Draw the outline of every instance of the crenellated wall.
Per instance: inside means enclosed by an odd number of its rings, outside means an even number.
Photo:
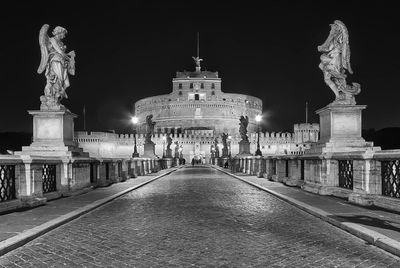
[[[118,134],[102,132],[75,132],[75,139],[83,150],[89,153],[91,157],[122,158],[131,157],[134,147],[134,139],[133,134]],[[175,144],[176,140],[182,149],[183,156],[188,162],[196,155],[201,155],[207,162],[211,157],[211,147],[217,138],[219,146],[220,155],[222,155],[222,139],[219,135],[215,136],[212,132],[206,131],[193,131],[193,134],[177,133],[179,134],[170,134],[173,142],[171,145],[172,154],[174,155],[176,145]],[[267,132],[260,135],[260,149],[264,155],[277,155],[300,154],[310,145],[296,142],[294,133],[271,133]],[[155,145],[155,154],[162,158],[163,153],[166,149],[167,145],[165,142],[166,133],[157,133],[151,138]],[[232,156],[239,154],[239,147],[240,135],[231,135],[231,139],[228,140],[228,145]],[[143,155],[144,134],[136,134],[137,149],[140,155]],[[251,152],[255,152],[257,145],[257,133],[249,133],[249,139],[251,143]]]

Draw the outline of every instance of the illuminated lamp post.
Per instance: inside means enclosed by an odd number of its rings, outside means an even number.
[[[136,139],[137,129],[138,117],[134,116],[131,119],[132,124],[133,122],[134,128],[134,151],[132,155],[133,158],[135,158],[139,157],[139,154],[137,150],[137,143]]]
[[[262,156],[262,153],[260,149],[260,123],[262,119],[262,115],[257,115],[255,119],[257,123],[258,130],[257,133],[258,133],[257,138],[257,149],[255,153],[255,156]]]

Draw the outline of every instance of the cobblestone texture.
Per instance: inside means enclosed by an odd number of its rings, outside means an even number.
[[[12,252],[0,257],[0,267],[400,267],[400,260],[286,203],[266,193],[210,168],[201,167],[183,169],[132,192],[90,213],[43,236]]]

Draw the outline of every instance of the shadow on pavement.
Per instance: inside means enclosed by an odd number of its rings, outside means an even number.
[[[392,230],[398,232],[400,232],[400,228],[393,225],[391,221],[384,220],[377,218],[364,215],[344,216],[340,216],[332,215],[328,217],[330,217],[341,222],[350,222],[359,224],[364,225],[376,227],[384,229]]]

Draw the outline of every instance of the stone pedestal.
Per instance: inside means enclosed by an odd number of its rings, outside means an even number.
[[[163,166],[164,170],[165,169],[171,168],[173,164],[173,160],[175,160],[171,157],[164,157],[166,158],[162,158]]]
[[[250,150],[250,142],[248,141],[241,140],[239,143],[239,155],[242,156],[247,156],[251,155]]]
[[[145,143],[144,146],[144,153],[143,157],[154,158],[158,158],[156,154],[155,153],[155,145],[152,141],[151,143]]]
[[[166,149],[166,153],[165,157],[168,158],[172,158],[172,150],[170,149]]]
[[[318,143],[312,145],[310,149],[305,152],[309,154],[337,152],[364,151],[372,149],[373,145],[372,142],[367,142],[361,137],[362,126],[361,113],[366,107],[366,105],[361,105],[329,104],[329,105],[315,112],[320,116],[320,138]]]
[[[22,151],[20,154],[34,155],[55,157],[60,156],[80,156],[89,157],[88,153],[84,153],[82,149],[78,147],[76,142],[74,140],[74,120],[77,116],[66,109],[64,110],[59,110],[55,111],[49,110],[45,111],[41,110],[37,111],[28,111],[33,117],[33,141],[31,145],[22,147]]]

